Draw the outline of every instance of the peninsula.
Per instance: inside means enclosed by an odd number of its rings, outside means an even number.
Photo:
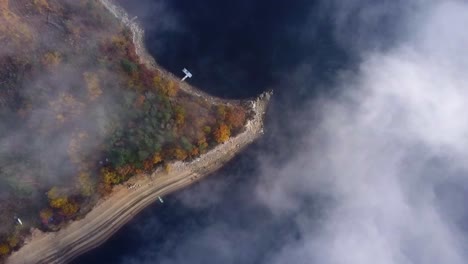
[[[3,125],[0,129],[0,178],[1,220],[4,224],[0,229],[0,262],[13,263],[66,263],[81,254],[100,245],[144,208],[162,196],[188,186],[215,171],[263,134],[263,120],[272,92],[267,92],[252,100],[225,100],[208,95],[184,82],[158,65],[145,49],[143,41],[143,29],[134,21],[129,19],[125,11],[110,0],[38,0],[0,0],[0,118]]]

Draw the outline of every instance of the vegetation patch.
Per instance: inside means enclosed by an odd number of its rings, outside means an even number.
[[[22,241],[32,226],[46,231],[56,231],[69,221],[82,217],[93,207],[97,200],[111,192],[113,185],[120,184],[139,173],[149,173],[159,166],[169,172],[171,160],[190,161],[241,131],[247,118],[246,108],[236,104],[214,104],[181,91],[179,81],[157,70],[150,69],[140,62],[137,56],[130,31],[105,10],[98,0],[0,0],[0,223],[0,256],[5,256],[21,246]]]

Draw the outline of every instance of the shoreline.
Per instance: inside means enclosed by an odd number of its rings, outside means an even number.
[[[248,120],[244,131],[222,144],[217,146],[194,161],[190,162],[184,162],[178,161],[171,164],[171,172],[167,173],[160,168],[150,175],[136,175],[127,182],[141,187],[131,190],[127,189],[124,185],[115,186],[111,194],[103,199],[82,219],[72,222],[64,228],[54,233],[46,233],[35,230],[30,238],[26,240],[25,245],[11,255],[7,260],[7,264],[24,263],[65,263],[90,250],[99,246],[112,236],[115,232],[128,222],[139,212],[155,201],[161,196],[174,192],[190,185],[209,175],[220,168],[251,143],[263,134],[263,122],[266,109],[272,93],[264,93],[255,101],[251,101],[252,109],[255,114],[253,118]]]
[[[153,57],[147,52],[144,42],[144,29],[134,20],[130,19],[127,12],[113,0],[100,0],[101,4],[115,17],[123,24],[127,26],[131,30],[133,37],[133,42],[135,45],[136,53],[140,59],[140,63],[144,64],[149,68],[157,71],[163,75],[178,82],[180,89],[189,94],[210,101],[215,104],[222,104],[239,103],[245,100],[228,99],[224,99],[216,97],[204,92],[200,89],[191,85],[187,84],[187,82],[180,82],[180,78],[176,76],[159,65]]]
[[[249,119],[241,132],[224,143],[217,146],[193,161],[187,162],[178,161],[170,163],[171,171],[167,172],[159,168],[150,175],[144,174],[134,176],[124,184],[133,184],[141,187],[130,190],[123,184],[114,186],[111,194],[101,199],[84,218],[72,222],[57,232],[42,232],[35,229],[22,247],[8,258],[5,263],[65,263],[88,251],[101,245],[139,212],[155,201],[161,196],[174,192],[188,186],[213,173],[263,134],[263,120],[272,92],[265,92],[254,100],[230,100],[213,97],[195,88],[184,82],[180,83],[179,78],[163,69],[155,61],[146,51],[143,41],[144,31],[136,22],[129,20],[126,11],[110,0],[99,0],[109,12],[131,29],[137,54],[143,64],[177,81],[180,85],[181,90],[193,96],[197,96],[214,104],[250,103],[249,110],[254,113]]]

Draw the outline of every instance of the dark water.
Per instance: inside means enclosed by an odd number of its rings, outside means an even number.
[[[274,218],[268,210],[250,199],[249,193],[253,193],[258,180],[255,176],[258,169],[257,160],[259,153],[277,153],[273,158],[281,161],[287,159],[299,142],[295,140],[297,133],[286,125],[291,112],[300,112],[305,102],[320,92],[327,92],[320,89],[338,69],[343,68],[348,62],[344,52],[337,47],[330,33],[330,20],[312,0],[260,0],[256,1],[246,0],[227,1],[211,0],[181,0],[167,1],[161,14],[160,0],[126,1],[120,1],[146,28],[146,42],[150,52],[162,66],[179,75],[183,67],[190,69],[195,76],[189,82],[216,96],[231,98],[245,98],[254,96],[272,87],[276,92],[268,115],[266,135],[222,169],[204,181],[183,191],[166,197],[163,205],[156,203],[146,209],[102,246],[77,259],[72,263],[127,263],[127,258],[151,252],[150,263],[159,263],[164,259],[179,259],[177,263],[201,263],[199,254],[206,255],[206,263],[264,263],[268,258],[269,252],[279,249],[282,242],[301,238],[297,228],[288,218]],[[195,241],[196,259],[191,260],[191,251],[185,251],[188,256],[179,256],[177,250],[187,235],[214,225],[227,226],[232,231],[226,232],[227,240],[240,241],[234,245],[242,254],[227,257]],[[278,138],[289,138],[288,148],[281,148],[276,142]],[[209,191],[216,193],[216,199],[194,195]],[[161,27],[160,19],[176,22]],[[192,195],[195,203],[206,203],[195,206],[189,203]],[[310,203],[304,202],[305,210],[310,210]],[[242,235],[250,232],[248,239]]]

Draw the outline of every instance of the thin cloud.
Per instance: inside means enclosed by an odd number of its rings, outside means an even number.
[[[349,40],[351,44],[349,52],[360,58],[359,65],[336,77],[338,93],[331,97],[321,97],[303,109],[304,113],[291,119],[290,127],[308,127],[308,133],[297,132],[301,146],[287,161],[277,162],[274,153],[259,150],[257,164],[260,169],[253,196],[249,196],[249,201],[257,211],[267,211],[261,216],[247,217],[251,222],[245,226],[229,223],[233,213],[225,213],[208,226],[196,226],[182,234],[183,238],[168,238],[159,248],[153,243],[139,250],[137,255],[125,257],[125,263],[212,263],[243,263],[406,264],[466,263],[468,248],[467,230],[468,210],[462,205],[468,197],[468,170],[466,159],[468,155],[468,96],[466,67],[468,63],[468,33],[464,28],[468,21],[468,3],[455,1],[416,1],[410,4],[403,1],[375,4],[365,1],[325,5],[336,14],[334,22],[338,41],[344,44]],[[386,31],[394,34],[389,44],[378,31],[381,20],[396,15],[400,12],[399,23]],[[275,133],[270,140],[281,148],[286,146],[289,139]],[[198,196],[197,191],[188,191],[197,203],[207,199],[205,194]],[[164,247],[174,242],[178,243],[176,253]],[[357,22],[348,25],[350,15],[358,13]],[[355,35],[346,33],[347,26],[358,36],[359,40],[353,40]],[[293,226],[282,233],[277,231],[286,225]],[[252,213],[252,210],[238,210],[238,214]],[[187,201],[188,194],[183,194],[180,199]],[[268,231],[282,236],[270,237]],[[241,206],[251,209],[251,204]]]

